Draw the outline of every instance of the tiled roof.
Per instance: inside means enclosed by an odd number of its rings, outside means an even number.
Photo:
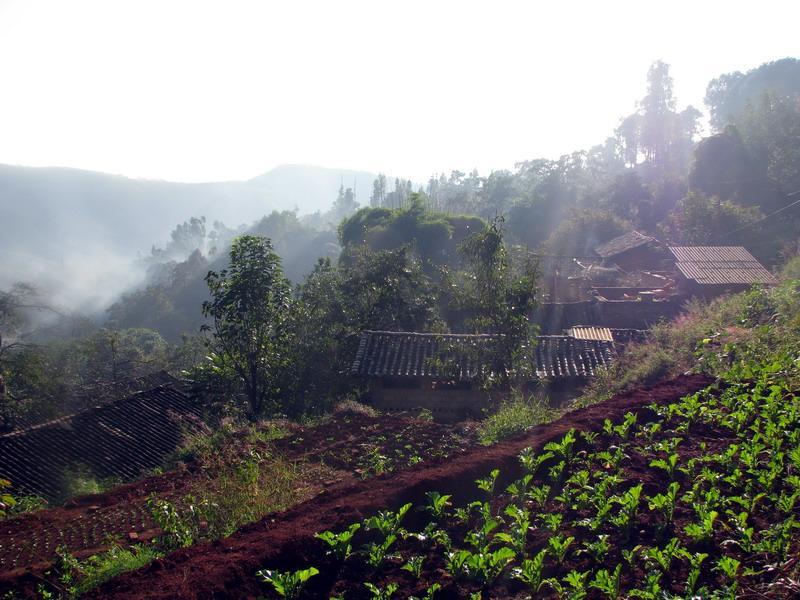
[[[138,392],[149,390],[161,386],[168,386],[179,390],[183,389],[183,383],[164,370],[129,379],[124,379],[115,383],[102,383],[82,386],[73,397],[65,398],[66,410],[56,413],[35,408],[24,413],[16,419],[16,429],[23,429],[47,422],[66,414],[72,414],[90,407],[96,407],[126,398]]]
[[[595,248],[595,252],[602,258],[608,258],[649,243],[655,241],[655,238],[642,234],[637,231],[632,231],[615,238]]]
[[[668,249],[676,259],[676,267],[686,278],[702,285],[753,284],[776,284],[776,278],[744,248],[740,246],[705,246],[685,247],[675,246]]]
[[[461,380],[471,380],[481,374],[487,374],[491,367],[483,361],[491,346],[501,338],[495,335],[442,334],[401,332],[365,331],[362,335],[356,357],[351,368],[351,374],[367,377],[455,377]],[[537,377],[593,377],[599,367],[607,366],[614,358],[613,343],[601,340],[580,340],[567,336],[539,336],[533,354]]]
[[[51,499],[58,496],[65,470],[78,467],[87,469],[98,478],[114,477],[125,480],[161,465],[165,458],[180,446],[186,434],[204,428],[199,420],[200,410],[188,396],[169,386],[160,386],[150,390],[134,394],[129,398],[0,436],[0,478],[11,480],[14,491],[41,496]]]

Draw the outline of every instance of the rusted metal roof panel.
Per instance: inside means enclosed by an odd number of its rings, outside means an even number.
[[[438,334],[405,332],[364,331],[362,335],[356,357],[351,368],[351,374],[367,377],[426,377],[437,378],[452,377],[466,381],[491,373],[488,357],[492,349],[503,339],[499,335]],[[532,354],[538,378],[593,377],[599,368],[608,366],[615,357],[613,342],[605,340],[581,340],[566,336],[539,336]]]

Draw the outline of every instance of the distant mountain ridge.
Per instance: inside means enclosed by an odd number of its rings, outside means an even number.
[[[19,280],[38,282],[80,277],[85,279],[74,281],[74,287],[107,287],[116,291],[132,284],[129,264],[138,254],[147,255],[152,245],[165,245],[174,226],[194,216],[205,216],[210,224],[219,219],[231,228],[252,222],[275,210],[297,210],[302,214],[329,210],[341,184],[355,188],[358,202],[367,206],[375,174],[364,171],[297,165],[282,165],[249,180],[199,183],[183,183],[140,179],[70,168],[0,165],[0,290]]]

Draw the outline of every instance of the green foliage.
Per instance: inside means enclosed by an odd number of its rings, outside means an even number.
[[[758,249],[761,245],[762,232],[754,224],[764,216],[758,208],[739,205],[730,200],[725,200],[714,197],[708,197],[698,192],[691,192],[680,201],[671,215],[668,229],[674,239],[686,245],[730,245],[734,240],[728,235],[741,229],[741,233],[737,234],[735,238],[737,244],[742,244],[751,249]]]
[[[535,262],[528,258],[513,264],[503,239],[503,219],[497,218],[485,229],[466,238],[459,248],[465,264],[465,270],[453,273],[443,270],[442,287],[448,310],[465,316],[463,326],[472,333],[496,334],[480,345],[481,361],[487,365],[486,371],[479,374],[481,382],[485,387],[506,386],[513,382],[528,381],[532,376],[532,349],[535,344],[535,328],[530,319],[536,303],[535,295],[537,275]]]
[[[554,255],[584,257],[593,255],[594,248],[600,244],[631,230],[633,225],[608,211],[597,209],[575,209],[567,214],[565,218],[554,229],[542,246],[546,253]]]
[[[90,467],[82,464],[74,464],[62,471],[61,478],[59,483],[60,491],[58,499],[62,501],[73,497],[94,494],[99,494],[119,484],[119,480],[115,478],[108,478],[104,479],[97,477]]]
[[[610,600],[615,600],[620,597],[620,583],[621,569],[622,565],[618,564],[613,572],[610,572],[606,569],[599,569],[594,578],[589,584],[589,586],[597,589],[606,596]]]
[[[326,543],[337,560],[342,561],[346,560],[350,555],[352,551],[352,539],[355,533],[361,526],[358,522],[350,525],[347,529],[338,534],[328,531],[316,534],[315,537]]]
[[[390,600],[398,588],[398,584],[394,583],[389,584],[383,588],[377,586],[369,582],[365,582],[364,585],[371,594],[371,598],[374,600]]]
[[[549,406],[546,399],[539,395],[526,396],[519,392],[514,391],[510,400],[500,405],[497,410],[485,418],[480,424],[479,439],[486,446],[514,436],[533,426],[552,421],[559,415],[558,411]]]
[[[59,558],[57,565],[61,587],[65,590],[67,598],[76,598],[124,572],[138,569],[161,557],[161,553],[151,546],[135,545],[128,548],[123,548],[115,544],[109,550],[92,556],[83,561],[79,560],[60,549]]]
[[[310,568],[288,572],[284,572],[273,570],[261,570],[256,573],[264,583],[270,583],[278,594],[288,600],[292,600],[298,598],[300,593],[307,582],[310,578],[319,574],[319,570],[315,567],[308,567]]]
[[[14,507],[17,503],[16,498],[7,491],[11,486],[11,482],[4,479],[0,479],[0,519],[4,519]]]
[[[413,195],[409,207],[396,209],[378,208],[363,208],[339,226],[339,237],[347,257],[348,251],[358,246],[365,246],[373,251],[394,250],[404,246],[414,247],[426,263],[442,264],[456,259],[452,238],[454,228],[451,219],[444,215],[427,210],[422,197]]]
[[[159,544],[166,552],[193,545],[197,531],[195,523],[184,518],[179,512],[177,507],[171,502],[153,497],[148,500],[148,506],[155,522],[163,532],[159,540]]]
[[[233,241],[230,252],[230,267],[219,272],[211,271],[205,276],[212,299],[203,303],[203,315],[213,320],[212,332],[213,338],[210,342],[212,361],[210,369],[213,374],[232,381],[235,389],[240,390],[248,404],[248,417],[253,421],[266,414],[273,414],[283,408],[279,378],[289,359],[286,348],[291,338],[287,325],[291,297],[289,281],[283,275],[279,259],[268,239],[251,236],[242,236]]]
[[[795,280],[800,280],[800,256],[795,256],[788,260],[781,270],[781,274],[784,279]]]

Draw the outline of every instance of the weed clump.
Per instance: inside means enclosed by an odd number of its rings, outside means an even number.
[[[511,399],[504,403],[481,423],[479,430],[479,439],[482,444],[489,445],[518,434],[533,426],[552,421],[558,416],[559,411],[549,406],[546,398],[540,395],[526,396],[519,392],[514,392]]]

